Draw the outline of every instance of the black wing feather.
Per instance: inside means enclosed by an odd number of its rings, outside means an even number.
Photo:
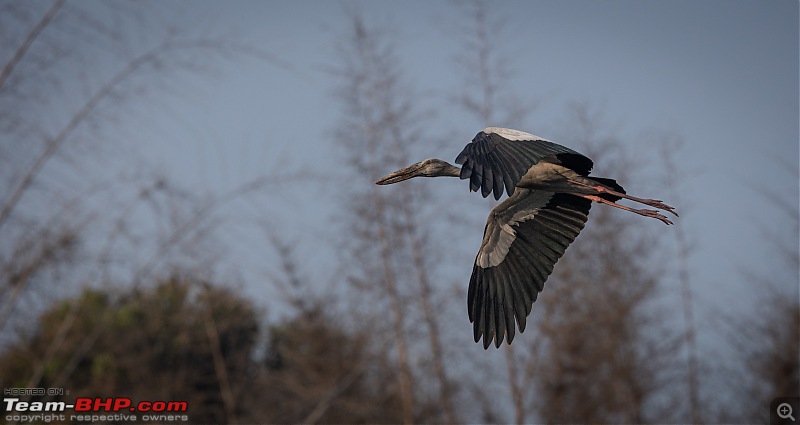
[[[592,160],[570,149],[552,142],[541,139],[535,140],[509,140],[495,133],[486,133],[482,130],[465,147],[457,157],[455,162],[463,166],[460,175],[461,179],[470,179],[470,189],[477,192],[480,188],[483,197],[488,197],[493,191],[496,200],[502,196],[503,186],[510,197],[514,192],[516,185],[529,168],[537,163],[545,157],[553,157],[563,165],[570,168],[583,175],[587,175],[592,167]]]
[[[481,187],[482,196],[487,197],[492,191],[494,187],[493,176],[493,170],[490,168],[484,168],[483,180]]]
[[[517,173],[513,170],[524,167],[516,159],[513,155],[509,154],[503,144],[499,145],[496,145],[493,151],[493,161],[497,166],[502,176],[506,191],[509,195],[514,192],[514,188],[517,182],[513,177]],[[495,198],[499,200],[498,191],[495,191]],[[499,195],[502,195],[502,190],[501,188]]]
[[[504,258],[497,265],[482,267],[477,257],[470,280],[467,301],[468,312],[476,342],[483,338],[484,348],[488,348],[493,341],[498,348],[504,339],[510,344],[515,336],[514,322],[521,333],[525,330],[527,316],[531,313],[532,306],[555,264],[582,229],[588,217],[591,201],[574,195],[545,192],[522,189],[511,198],[498,205],[492,212],[487,222],[486,233],[494,232],[497,226],[506,224],[512,227],[516,233]],[[491,249],[484,240],[480,250]]]

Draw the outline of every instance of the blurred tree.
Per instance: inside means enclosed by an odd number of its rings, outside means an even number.
[[[697,351],[697,346],[695,312],[695,303],[693,293],[693,279],[689,264],[695,245],[692,235],[688,234],[684,226],[676,226],[671,231],[674,235],[676,253],[674,266],[675,276],[681,287],[681,303],[683,315],[683,337],[686,354],[686,368],[685,379],[687,390],[685,395],[688,406],[688,421],[692,423],[700,423],[705,421],[706,411],[701,411],[700,394],[701,367]],[[669,199],[675,205],[681,205],[681,215],[683,219],[692,214],[689,200],[684,196],[691,181],[689,170],[683,169],[678,157],[683,150],[684,140],[671,132],[652,132],[646,140],[649,145],[660,147],[661,163],[665,172],[665,182],[659,186],[666,188]]]
[[[507,367],[508,393],[515,423],[526,423],[532,416],[545,423],[572,423],[609,422],[640,423],[674,417],[674,403],[664,386],[674,381],[676,366],[673,362],[681,347],[680,342],[662,323],[660,313],[654,306],[661,274],[654,259],[658,245],[643,227],[648,225],[594,204],[587,226],[556,266],[541,297],[534,305],[533,324],[528,325],[525,338],[503,348]],[[498,12],[482,0],[463,3],[464,22],[470,22],[471,31],[459,31],[463,49],[456,59],[465,78],[456,99],[461,106],[484,125],[519,127],[537,106],[535,101],[524,102],[511,90],[509,81],[514,75],[513,63],[507,58],[500,42],[504,26],[496,24]],[[552,136],[591,158],[624,185],[627,177],[620,170],[637,170],[620,141],[615,136],[599,134],[604,123],[587,105],[574,103],[567,119],[569,130]],[[489,419],[498,416],[497,404],[484,403],[485,414]],[[480,398],[493,399],[491,394]]]
[[[359,12],[352,10],[348,15],[349,29],[337,46],[337,63],[333,70],[339,81],[336,94],[341,101],[344,113],[336,132],[336,140],[342,148],[351,178],[337,188],[345,200],[345,230],[347,235],[342,252],[347,254],[346,271],[353,290],[354,315],[362,315],[355,321],[370,334],[389,334],[396,350],[397,379],[404,423],[433,420],[455,423],[457,418],[453,403],[453,386],[450,381],[440,330],[441,312],[435,308],[436,287],[432,284],[433,264],[430,260],[437,247],[430,228],[419,217],[426,214],[427,190],[413,184],[387,190],[372,183],[386,173],[408,165],[414,146],[424,140],[419,129],[420,121],[410,88],[404,86],[398,59],[385,32],[367,24]],[[422,390],[437,387],[439,409],[427,412],[417,398],[431,398]],[[416,353],[411,341],[426,337],[428,342]],[[413,364],[430,365],[430,369],[414,374]],[[429,379],[434,380],[430,386],[417,383]],[[385,323],[391,323],[391,330],[382,330]]]
[[[541,297],[534,305],[533,324],[528,326],[527,335],[504,349],[507,372],[508,394],[513,411],[513,422],[524,423],[534,418],[547,423],[627,422],[635,423],[676,418],[674,395],[665,388],[675,380],[677,365],[673,362],[681,349],[680,341],[663,325],[661,312],[654,308],[662,273],[654,258],[660,245],[644,229],[648,224],[594,205],[587,226],[556,266]],[[498,11],[483,0],[462,3],[463,19],[458,23],[469,22],[470,32],[458,27],[462,50],[456,58],[464,78],[456,99],[463,108],[484,125],[519,127],[538,106],[536,100],[522,101],[510,87],[515,71],[501,40],[507,27],[498,23]],[[628,179],[620,170],[630,170],[632,178],[637,170],[636,163],[627,154],[623,143],[612,134],[599,134],[604,129],[601,118],[585,104],[572,104],[564,130],[551,136],[595,160],[595,164],[623,184]],[[483,403],[487,418],[497,418],[500,408],[494,403]],[[496,394],[480,396],[491,400]]]
[[[141,4],[64,2],[20,2],[0,0],[0,182],[0,331],[9,332],[11,321],[22,327],[44,306],[88,280],[100,284],[145,281],[164,274],[179,262],[201,268],[214,255],[205,243],[213,223],[212,211],[220,204],[264,184],[266,180],[250,182],[222,196],[200,196],[177,187],[149,165],[137,146],[128,145],[124,124],[152,121],[151,111],[164,106],[163,100],[182,94],[180,90],[200,81],[185,77],[203,75],[221,65],[224,59],[246,55],[271,60],[266,54],[226,38],[207,34],[190,35]]]
[[[754,302],[757,306],[754,313],[747,315],[737,313],[723,313],[720,318],[724,335],[729,346],[737,355],[735,364],[723,370],[725,386],[738,389],[737,400],[747,400],[731,407],[730,403],[716,406],[721,421],[732,422],[769,423],[768,407],[774,397],[800,397],[800,290],[797,285],[800,268],[800,248],[797,242],[797,236],[800,232],[800,210],[797,203],[797,193],[793,196],[780,195],[768,187],[758,186],[753,188],[765,198],[764,207],[778,214],[779,220],[758,225],[765,238],[770,241],[773,256],[778,267],[766,270],[743,270],[743,276],[755,290]],[[800,173],[796,165],[783,158],[779,158],[774,161],[787,177],[800,182]]]
[[[96,397],[129,397],[135,400],[172,400],[188,402],[188,414],[193,422],[234,423],[244,410],[244,405],[231,405],[232,400],[247,400],[252,384],[252,369],[256,366],[253,356],[259,329],[256,312],[250,303],[228,290],[175,276],[159,282],[154,287],[119,294],[87,289],[77,298],[61,302],[42,314],[37,331],[6,350],[0,358],[0,387],[60,387],[70,390],[69,400],[77,396]]]
[[[765,282],[761,286],[765,293],[759,297],[760,301],[756,313],[749,317],[737,317],[731,321],[728,329],[729,341],[737,354],[738,367],[729,372],[726,381],[738,383],[737,387],[741,392],[740,399],[748,401],[738,406],[718,406],[722,421],[730,422],[769,423],[769,403],[776,397],[800,397],[800,304],[796,294],[787,297],[782,288],[778,289]]]
[[[667,325],[666,315],[654,304],[663,273],[657,258],[661,246],[647,227],[653,223],[594,204],[586,227],[558,264],[539,303],[545,315],[538,324],[543,346],[536,360],[535,377],[538,388],[531,399],[544,423],[640,423],[679,420],[675,403],[665,389],[674,384],[682,341]],[[606,170],[613,170],[613,177],[623,185],[634,180],[631,173],[636,167],[617,138],[603,133],[602,118],[584,104],[575,104],[572,109],[575,134],[569,139],[577,142],[573,147],[594,159],[599,176]],[[663,232],[671,230],[662,226],[654,230]]]
[[[512,90],[510,82],[515,76],[515,71],[501,40],[507,34],[508,28],[501,24],[502,17],[484,0],[474,0],[460,4],[461,19],[457,28],[458,40],[461,46],[455,58],[463,82],[453,99],[477,122],[483,127],[493,126],[519,128],[526,117],[533,112],[535,103],[529,101],[525,102]],[[514,413],[514,422],[520,424],[525,422],[530,410],[524,400],[529,378],[524,371],[533,360],[531,351],[518,352],[517,345],[507,345],[500,348],[504,352],[508,389]],[[486,403],[484,407],[486,417],[493,417],[498,414],[490,410],[497,407]],[[480,391],[486,390],[481,382],[476,382]],[[462,21],[468,23],[466,32],[462,26]]]
[[[261,397],[270,402],[262,408],[259,420],[273,423],[400,423],[403,419],[403,404],[397,386],[384,384],[394,380],[395,367],[385,351],[376,355],[371,353],[366,334],[351,335],[336,327],[337,322],[318,305],[301,311],[290,319],[270,328],[269,342]]]
[[[397,366],[389,348],[393,342],[391,338],[378,338],[366,332],[363,326],[348,327],[346,318],[351,312],[347,310],[337,313],[336,297],[340,290],[325,291],[310,282],[297,267],[294,257],[294,246],[282,241],[278,235],[267,229],[281,262],[281,274],[272,277],[290,311],[284,319],[268,327],[265,355],[255,372],[256,377],[251,388],[250,410],[242,419],[255,423],[400,423],[404,416],[400,387],[396,384]],[[423,401],[416,407],[439,413],[435,400]]]

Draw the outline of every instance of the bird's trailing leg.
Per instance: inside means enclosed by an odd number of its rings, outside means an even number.
[[[570,182],[576,184],[594,189],[600,193],[604,193],[618,197],[647,205],[655,208],[664,210],[678,217],[678,215],[674,208],[666,204],[659,200],[640,198],[616,191],[601,185],[592,185],[573,180],[571,178]],[[613,204],[611,205],[624,209],[621,205]],[[630,211],[639,211],[633,209]],[[640,210],[643,211],[651,211],[649,210]]]
[[[608,205],[638,214],[643,216],[655,218],[669,225],[674,224],[666,217],[655,210],[643,209],[636,209],[628,207],[624,205],[620,205],[596,195],[580,194],[575,194],[575,195],[600,203]],[[617,196],[615,191],[614,195]],[[673,214],[678,215],[673,212]]]

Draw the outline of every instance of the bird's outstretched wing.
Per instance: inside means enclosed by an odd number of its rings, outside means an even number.
[[[531,134],[515,130],[490,127],[478,133],[472,141],[468,143],[456,159],[456,163],[462,165],[460,179],[470,179],[470,191],[477,191],[480,187],[482,195],[486,197],[493,191],[496,200],[501,198],[504,186],[509,196],[513,195],[516,185],[529,168],[545,158],[568,167],[583,175],[588,175],[593,165],[591,160],[578,152]]]
[[[526,317],[530,314],[532,306],[557,261],[583,228],[588,217],[591,201],[573,195],[516,188],[514,195],[497,205],[489,215],[482,244],[478,253],[469,285],[467,305],[470,320],[474,325],[474,338],[477,343],[482,337],[484,348],[488,348],[492,340],[498,348],[505,337],[510,344],[515,334],[515,319],[521,333],[525,329]]]

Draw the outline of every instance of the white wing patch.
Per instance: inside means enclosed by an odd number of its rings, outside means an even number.
[[[484,133],[489,134],[493,133],[498,135],[508,140],[517,141],[524,141],[543,140],[550,141],[548,140],[530,133],[512,129],[496,127],[488,127],[483,130]]]
[[[517,214],[510,223],[503,223],[493,228],[491,234],[487,233],[484,237],[484,240],[476,260],[476,264],[483,268],[493,267],[499,265],[505,258],[512,244],[516,238],[516,230],[512,227],[521,222],[533,218],[535,214]]]
[[[540,208],[545,206],[554,193],[543,191],[534,191],[521,188],[494,208],[487,218],[486,230],[476,260],[476,264],[484,269],[496,266],[502,263],[507,255],[512,244],[517,239],[517,226],[521,223],[535,218]]]
[[[516,231],[512,228],[513,222],[509,224],[504,223],[494,228],[490,235],[487,233],[475,263],[483,268],[493,267],[499,265],[505,258],[511,245],[516,237]]]

